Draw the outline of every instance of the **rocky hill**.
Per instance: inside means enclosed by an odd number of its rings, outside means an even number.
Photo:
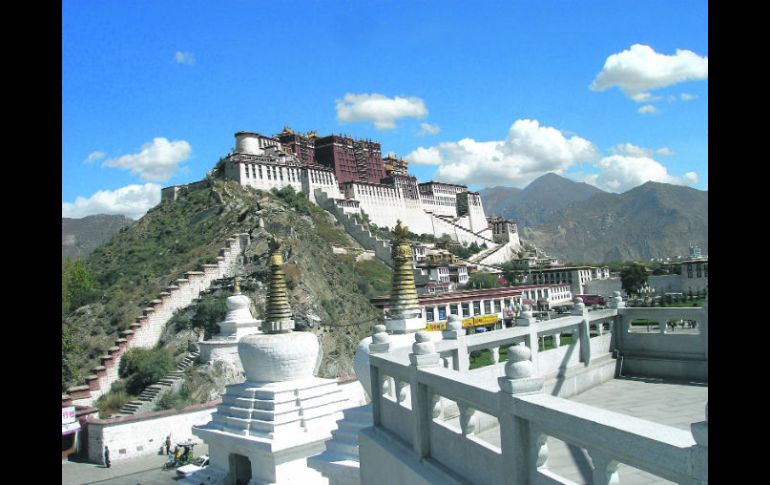
[[[320,336],[323,358],[320,374],[329,377],[352,372],[352,356],[358,342],[369,334],[382,315],[368,302],[371,296],[389,291],[390,269],[379,261],[357,261],[353,254],[333,254],[332,246],[358,247],[329,213],[310,204],[300,195],[285,193],[281,196],[242,187],[236,183],[214,180],[209,188],[183,194],[175,201],[164,201],[104,245],[97,249],[84,261],[96,280],[100,291],[94,301],[73,311],[63,318],[63,325],[77,330],[68,344],[66,357],[82,376],[99,363],[98,356],[111,346],[119,331],[125,329],[142,313],[142,309],[164,289],[187,271],[194,271],[202,264],[212,262],[226,239],[237,233],[249,233],[252,241],[238,267],[238,273],[243,275],[242,289],[253,301],[256,319],[263,314],[268,270],[268,238],[274,234],[285,241],[287,283],[290,289],[290,304],[297,320],[317,322],[311,330]],[[224,281],[215,286],[226,287],[232,283]],[[229,294],[219,292],[217,297],[224,298]],[[202,322],[208,326],[216,322]]]
[[[113,215],[99,214],[78,219],[68,218],[62,218],[62,259],[69,258],[74,259],[78,257],[83,258],[90,254],[95,248],[105,243],[121,229],[135,222],[135,221],[122,215]]]

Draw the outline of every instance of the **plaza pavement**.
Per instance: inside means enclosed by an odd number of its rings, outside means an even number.
[[[160,471],[166,460],[167,456],[154,454],[142,457],[117,461],[113,461],[109,469],[103,465],[62,460],[62,485],[75,485],[96,484],[113,485],[124,484],[137,485],[174,484],[178,483],[174,471]],[[207,445],[203,443],[195,447],[194,452],[196,457],[208,453]],[[144,473],[150,471],[154,473]]]
[[[690,424],[705,420],[705,405],[708,398],[708,385],[703,383],[677,382],[668,380],[645,378],[616,378],[572,397],[569,400],[685,430],[690,431]],[[577,446],[569,445],[560,440],[551,437],[547,439],[548,452],[547,469],[563,477],[580,484],[590,483],[592,471],[590,458],[587,452]],[[624,464],[620,464],[618,468],[619,481],[623,485],[666,484],[673,483]],[[499,428],[495,428],[479,434],[480,438],[498,447],[500,446]]]

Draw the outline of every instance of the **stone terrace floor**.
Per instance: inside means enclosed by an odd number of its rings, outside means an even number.
[[[679,382],[647,378],[617,378],[568,399],[570,400],[689,431],[691,423],[705,420],[705,405],[708,398],[708,384]],[[590,456],[583,450],[553,438],[548,438],[549,457],[546,466],[549,470],[577,483],[589,483],[591,475]],[[664,484],[673,483],[621,463],[618,470],[620,485]],[[493,429],[479,435],[479,437],[499,446],[499,429]]]

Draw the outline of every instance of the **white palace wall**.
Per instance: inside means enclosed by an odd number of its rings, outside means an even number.
[[[181,411],[171,410],[147,413],[141,415],[107,420],[96,419],[88,422],[88,460],[95,463],[103,463],[104,445],[110,449],[110,461],[115,462],[142,456],[157,455],[159,448],[164,444],[166,436],[171,435],[172,443],[172,451],[176,443],[187,441],[202,442],[192,434],[192,426],[205,424],[212,419],[212,415],[221,400],[193,406]],[[159,467],[164,458],[158,458]]]

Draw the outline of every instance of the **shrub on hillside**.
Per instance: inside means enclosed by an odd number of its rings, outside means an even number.
[[[109,392],[99,397],[95,404],[100,413],[100,418],[104,419],[110,416],[119,410],[122,406],[135,398],[135,396],[128,393],[126,389],[126,382],[118,379],[111,387]]]
[[[119,373],[120,377],[126,378],[126,389],[129,394],[139,394],[146,387],[151,384],[156,382],[167,374],[175,369],[175,363],[174,358],[171,352],[165,349],[146,349],[136,348],[130,350],[122,357],[119,368]]]

